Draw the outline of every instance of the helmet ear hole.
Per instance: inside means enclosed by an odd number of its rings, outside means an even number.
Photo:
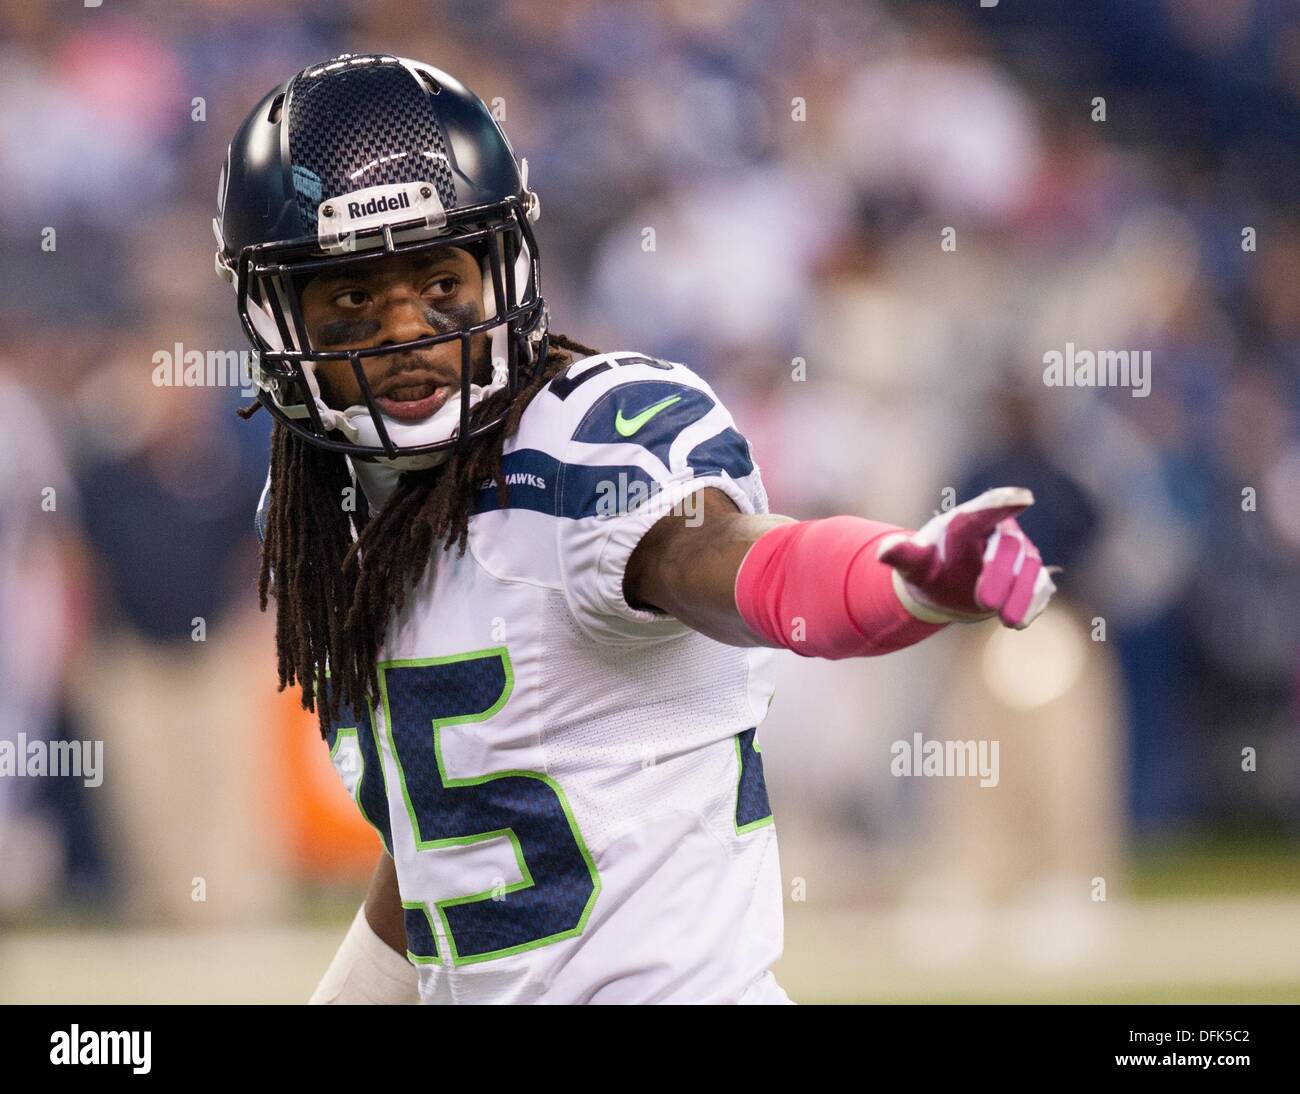
[[[415,69],[418,80],[434,95],[441,94],[442,89],[441,85],[436,81],[430,73],[423,69]]]
[[[272,124],[276,124],[280,122],[282,114],[282,110],[285,97],[284,93],[279,93],[273,100],[270,106],[267,117],[268,122]]]

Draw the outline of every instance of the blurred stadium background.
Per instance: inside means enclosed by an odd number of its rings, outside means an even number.
[[[155,387],[155,353],[245,349],[228,290],[211,273],[218,165],[234,128],[261,93],[304,65],[346,50],[419,56],[459,76],[497,110],[543,201],[540,240],[554,327],[590,343],[685,360],[712,382],[749,438],[776,510],[802,519],[846,512],[917,526],[944,496],[1014,481],[1038,495],[1023,525],[1063,571],[1057,604],[1027,633],[965,628],[883,661],[813,662],[783,654],[776,697],[761,734],[787,889],[787,949],[777,974],[796,1000],[1300,1001],[1300,144],[1300,10],[1291,0],[1019,0],[910,3],[762,0],[394,2],[104,0],[98,8],[0,0],[0,634],[0,737],[104,741],[104,782],[0,777],[0,1002],[304,1000],[359,902],[378,844],[355,816],[311,724],[274,691],[270,623],[255,610],[252,514],[266,463],[267,417],[236,421],[237,389]],[[890,743],[914,735],[1000,741],[1000,785],[890,775]],[[1151,393],[1044,386],[1043,353],[1076,346],[1153,351]]]

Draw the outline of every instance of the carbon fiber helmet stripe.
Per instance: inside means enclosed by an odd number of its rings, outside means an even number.
[[[335,70],[324,66],[302,72],[291,84],[288,99],[288,137],[293,182],[301,223],[308,232],[317,229],[317,208],[323,198],[384,184],[432,181],[445,208],[456,208],[456,190],[449,162],[448,145],[432,102],[434,93],[395,57],[366,57],[364,63]]]

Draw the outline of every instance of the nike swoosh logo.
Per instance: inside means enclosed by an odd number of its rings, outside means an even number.
[[[640,412],[630,419],[624,418],[621,407],[616,413],[615,424],[616,431],[623,437],[631,437],[654,416],[664,409],[681,399],[681,395],[672,395]]]

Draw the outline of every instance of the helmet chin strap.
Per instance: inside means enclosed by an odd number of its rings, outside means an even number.
[[[383,506],[395,489],[401,474],[406,471],[428,469],[448,460],[455,449],[449,448],[437,452],[393,458],[378,457],[373,461],[349,460],[355,476],[365,493],[372,512]],[[459,426],[461,396],[458,388],[443,406],[431,417],[419,423],[401,423],[384,414],[385,424],[391,440],[397,445],[431,443],[424,435],[435,434],[437,440]],[[366,444],[379,444],[378,432],[367,408],[350,407],[342,416],[350,421],[340,429],[351,439]],[[470,407],[506,385],[508,378],[506,358],[493,355],[493,380],[487,385],[471,384]],[[501,328],[493,328],[494,337]]]
[[[433,415],[419,422],[403,422],[384,414],[384,424],[391,440],[397,447],[413,447],[451,439],[460,422],[461,391],[458,385],[443,405]],[[332,412],[336,420],[334,427],[351,441],[376,447],[382,444],[376,423],[365,405],[355,405],[342,412]],[[380,456],[374,458],[401,471],[422,469],[438,465],[450,457],[451,448],[436,452],[391,458]],[[470,408],[507,384],[508,372],[504,358],[493,361],[493,377],[487,385],[470,384]]]

